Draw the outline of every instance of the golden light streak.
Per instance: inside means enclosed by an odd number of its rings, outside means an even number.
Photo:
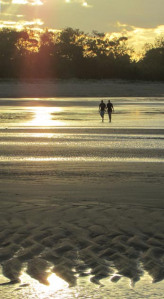
[[[23,30],[24,28],[29,29],[33,28],[32,29],[34,30],[41,31],[41,28],[38,28],[44,24],[41,19],[35,19],[31,21],[24,21],[26,20],[18,21],[0,21],[0,28],[10,28],[18,30]]]
[[[20,4],[24,5],[28,3],[28,1],[26,0],[13,0],[12,3],[12,4],[16,4],[20,5]]]
[[[35,107],[34,109],[33,107],[31,111],[34,112],[34,117],[31,122],[26,123],[26,125],[33,126],[63,126],[65,122],[55,119],[55,113],[61,112],[63,110],[59,107]]]
[[[40,0],[34,0],[31,2],[30,2],[27,0],[12,0],[12,4],[25,5],[29,4],[27,5],[38,6],[43,5],[43,2]]]

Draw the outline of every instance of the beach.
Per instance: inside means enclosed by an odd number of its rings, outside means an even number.
[[[76,79],[65,79],[67,80],[59,79],[26,79],[20,80],[12,79],[0,80],[0,98],[31,97],[33,98],[38,97],[164,97],[164,83],[162,82],[151,81],[119,80],[107,80],[109,79],[96,80],[92,79],[88,80],[82,80]]]
[[[82,86],[78,94],[73,85],[66,98],[64,89],[54,95],[41,93],[43,85],[35,95],[31,89],[23,94],[15,89],[1,88],[0,106],[1,110],[0,121],[0,192],[1,210],[0,241],[1,239],[0,256],[1,261],[0,290],[1,298],[100,298],[162,298],[164,289],[164,204],[163,200],[164,164],[164,124],[163,115],[164,111],[163,84],[148,91],[148,84],[142,94],[136,85],[132,92],[125,88],[121,97],[121,89],[115,90],[116,85],[107,92],[99,87],[100,94],[95,96],[96,89],[91,92]],[[98,113],[99,95],[106,103],[109,95],[115,109],[110,124],[107,113],[103,124]]]

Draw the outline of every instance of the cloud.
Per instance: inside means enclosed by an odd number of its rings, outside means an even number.
[[[11,4],[11,0],[1,0],[0,4],[3,5],[7,5]]]
[[[157,26],[153,28],[136,27],[131,25],[126,24],[122,24],[119,22],[117,22],[115,26],[116,27],[118,31],[113,32],[107,34],[109,35],[111,39],[115,37],[119,38],[120,36],[124,36],[128,37],[128,41],[129,45],[133,47],[135,50],[140,51],[141,51],[146,43],[154,43],[154,40],[159,37],[163,35],[164,35],[164,25],[162,24]]]
[[[43,5],[44,4],[42,0],[12,0],[12,4],[23,5],[33,5],[31,6]]]
[[[38,27],[43,25],[43,22],[39,19],[35,19],[31,21],[24,21],[26,20],[18,21],[20,22],[10,20],[8,21],[0,21],[0,28],[5,28],[5,27],[13,29],[24,30],[22,29],[27,28],[38,29]]]
[[[93,6],[90,4],[89,5],[89,1],[81,0],[65,0],[65,2],[70,4],[73,3],[71,4],[76,3],[78,3],[82,6],[86,8],[91,7]]]
[[[10,13],[3,13],[3,17],[5,18],[6,16],[7,19],[15,17],[13,18],[17,17],[15,18],[21,18],[25,16],[19,14],[17,15]],[[2,20],[1,19],[1,21],[2,21]]]
[[[163,16],[164,0],[149,0],[139,1],[131,0],[131,5],[129,0],[0,0],[1,6],[0,22],[1,26],[17,26],[17,28],[34,24],[35,27],[42,28],[42,27],[53,28],[59,30],[66,27],[78,28],[85,32],[90,32],[94,30],[107,33],[110,36],[116,37],[127,36],[129,45],[136,49],[137,51],[141,51],[144,44],[147,43],[153,43],[156,37],[158,37],[164,33]],[[36,22],[33,20],[42,20],[42,22]],[[149,9],[147,9],[147,4],[149,4]],[[91,7],[93,9],[86,9]]]

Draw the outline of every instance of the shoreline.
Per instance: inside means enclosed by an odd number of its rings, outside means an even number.
[[[15,80],[17,79],[6,79],[4,80],[0,80],[0,98],[20,98],[45,97],[94,97],[164,97],[164,82],[138,81],[116,80],[112,80],[104,79],[100,80],[66,79],[51,79],[47,80],[41,79]]]

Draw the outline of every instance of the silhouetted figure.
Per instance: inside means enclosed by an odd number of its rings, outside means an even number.
[[[109,118],[109,122],[111,122],[111,118],[113,118],[111,116],[113,111],[114,111],[113,105],[110,101],[109,99],[107,105],[107,110]]]
[[[101,102],[99,105],[99,112],[102,119],[102,123],[104,120],[104,116],[106,108],[106,105],[103,101],[102,99]]]

